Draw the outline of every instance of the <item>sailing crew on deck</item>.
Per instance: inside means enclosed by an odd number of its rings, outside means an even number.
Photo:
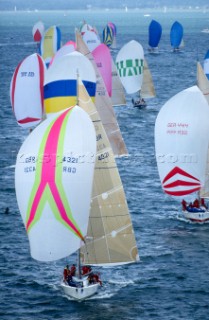
[[[65,265],[67,266],[64,268],[63,274],[64,282],[67,282],[70,271],[69,269],[69,265]]]
[[[76,272],[76,267],[74,263],[71,267],[70,272],[71,275],[74,276],[75,276]]]

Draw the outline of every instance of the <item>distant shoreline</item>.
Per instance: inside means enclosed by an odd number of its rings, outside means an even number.
[[[0,13],[31,13],[52,12],[65,12],[63,13],[78,12],[80,11],[85,12],[90,12],[88,13],[101,11],[106,12],[127,12],[125,13],[141,12],[147,14],[155,12],[169,13],[170,12],[191,12],[191,13],[195,12],[208,13],[209,11],[209,7],[207,8],[203,7],[195,8],[183,8],[179,7],[179,8],[168,7],[148,8],[126,8],[128,9],[122,8],[95,8],[97,7],[89,9],[85,8],[75,9],[62,9],[58,10],[52,9],[48,10],[40,9],[42,10],[35,9],[21,10],[15,9],[17,10],[1,10],[0,8]]]

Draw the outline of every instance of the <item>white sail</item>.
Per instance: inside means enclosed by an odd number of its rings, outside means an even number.
[[[43,117],[44,112],[43,93],[44,79],[46,70],[45,63],[41,56],[35,53],[26,57],[26,58],[19,63],[14,72],[12,78],[10,85],[10,97],[11,103],[16,120],[19,125],[24,128],[30,128],[34,127],[39,124]]]
[[[117,156],[125,155],[128,154],[124,141],[122,137],[118,123],[112,106],[112,102],[106,90],[104,82],[91,53],[84,42],[79,32],[76,32],[76,36],[77,50],[87,57],[91,62],[94,68],[96,74],[97,80],[96,95],[96,99],[95,104],[107,135],[114,153]]]
[[[96,140],[95,131],[91,120],[87,114],[79,107],[75,106],[70,108],[59,114],[53,115],[49,118],[43,121],[27,138],[20,149],[17,157],[15,175],[15,185],[17,201],[24,224],[27,231],[30,243],[31,256],[40,261],[50,261],[60,259],[67,256],[77,250],[82,244],[87,232],[94,167],[95,156],[96,152]]]
[[[143,98],[152,98],[156,96],[154,85],[152,77],[150,70],[148,66],[148,64],[145,58],[144,59],[143,77],[142,88],[141,86],[140,96]]]
[[[122,83],[125,89],[128,94],[132,94],[137,92],[141,90],[143,79],[144,54],[144,52],[143,48],[140,43],[134,40],[131,40],[131,41],[124,45],[120,50],[117,55],[116,60],[116,64],[118,72],[119,75]]]
[[[155,127],[155,145],[158,169],[163,190],[168,194],[174,196],[184,196],[199,190],[204,184],[208,148],[209,136],[209,109],[208,104],[202,93],[196,85],[192,87],[182,91],[167,101],[160,111],[156,120]]]
[[[94,123],[97,139],[97,149],[91,206],[90,216],[88,230],[85,244],[82,248],[82,259],[85,264],[117,265],[134,262],[138,260],[138,252],[131,220],[122,183],[119,174],[112,149],[109,142],[100,118],[95,107],[87,93],[85,88],[80,80],[78,91],[78,103],[89,115]]]

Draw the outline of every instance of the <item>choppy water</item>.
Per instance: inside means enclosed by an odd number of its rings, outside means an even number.
[[[196,83],[196,61],[198,57],[201,62],[209,46],[209,34],[200,33],[202,29],[209,27],[209,13],[199,12],[158,13],[150,12],[151,17],[144,17],[144,12],[138,11],[126,12],[70,12],[65,13],[61,12],[27,13],[0,13],[0,166],[1,170],[0,181],[0,314],[1,320],[20,319],[38,319],[109,320],[113,319],[168,320],[196,320],[209,319],[209,308],[208,304],[209,288],[209,224],[202,225],[189,223],[182,218],[179,203],[163,194],[160,184],[154,154],[154,123],[161,106],[174,94]],[[138,264],[114,268],[102,269],[103,287],[99,295],[81,303],[70,300],[62,292],[59,285],[64,264],[68,261],[73,263],[74,257],[51,263],[38,263],[30,257],[28,240],[16,203],[14,184],[14,166],[17,152],[28,133],[16,125],[12,112],[9,97],[10,81],[15,68],[22,59],[37,50],[32,38],[32,28],[35,22],[40,19],[44,22],[45,26],[58,25],[61,29],[64,42],[74,39],[74,28],[79,25],[84,17],[88,23],[96,26],[100,34],[108,21],[114,22],[118,28],[118,49],[129,40],[135,39],[143,45],[148,63],[152,73],[158,97],[150,101],[146,110],[136,110],[131,107],[130,98],[126,97],[128,106],[115,108],[116,115],[130,155],[129,157],[117,160],[132,217],[141,260]],[[163,35],[161,41],[161,53],[157,55],[148,55],[147,50],[147,29],[152,17],[162,23]],[[185,33],[184,39],[185,47],[181,54],[172,54],[169,42],[169,34],[170,26],[177,19],[183,24]],[[8,214],[3,213],[8,205],[10,210]],[[118,52],[114,50],[113,57]]]

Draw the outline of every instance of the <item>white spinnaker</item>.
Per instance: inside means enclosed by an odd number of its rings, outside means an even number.
[[[88,223],[90,206],[94,167],[94,162],[96,151],[96,140],[95,131],[91,120],[87,114],[79,107],[76,106],[66,110],[58,115],[53,115],[44,121],[30,134],[21,147],[17,157],[15,176],[15,185],[17,201],[24,224],[27,230],[30,243],[31,256],[35,259],[42,261],[51,261],[63,258],[77,250],[83,243],[82,238],[86,235]],[[77,234],[79,229],[82,237]]]
[[[46,69],[44,61],[41,56],[36,53],[27,56],[17,67],[13,75],[10,85],[10,98],[13,109],[14,114],[18,124],[25,128],[30,128],[35,126],[42,120],[43,114],[43,90],[44,78]]]
[[[93,31],[86,31],[82,37],[83,39],[90,51],[91,52],[98,46],[102,43],[101,42],[98,37],[96,33]]]
[[[96,77],[95,72],[92,66],[90,61],[82,54],[79,52],[75,51],[65,55],[60,59],[58,60],[56,64],[52,64],[48,70],[47,69],[45,80],[45,85],[51,82],[59,80],[77,79],[78,75],[82,80],[83,81],[90,81],[94,83],[96,83]]]
[[[161,109],[156,120],[155,127],[155,146],[158,169],[162,185],[165,192],[171,195],[179,196],[188,194],[198,190],[204,184],[209,136],[209,108],[207,102],[202,93],[197,86],[193,86],[177,94],[167,101]]]

